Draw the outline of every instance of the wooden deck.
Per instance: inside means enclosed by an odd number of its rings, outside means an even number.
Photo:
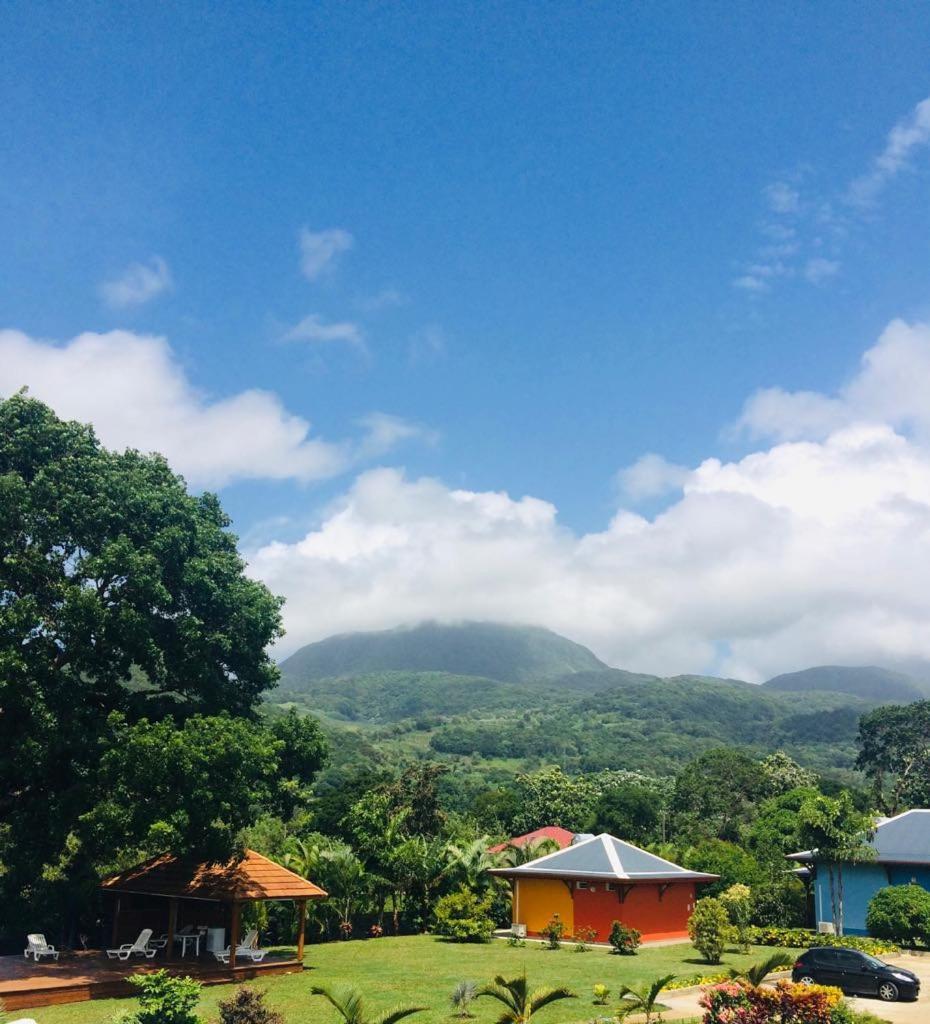
[[[303,965],[294,958],[267,956],[261,964],[239,962],[234,969],[205,959],[183,959],[165,962],[158,957],[151,961],[116,962],[99,953],[80,953],[61,958],[59,962],[45,960],[36,965],[20,956],[0,956],[0,1002],[8,1012],[57,1004],[133,995],[135,990],[126,980],[129,975],[151,972],[165,967],[173,974],[190,976],[205,985],[229,983],[303,971]]]

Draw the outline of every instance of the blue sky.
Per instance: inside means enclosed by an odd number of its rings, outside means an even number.
[[[924,5],[538,4],[189,4],[5,4],[0,10],[0,325],[56,351],[87,331],[124,353],[149,335],[164,338],[159,365],[141,372],[130,363],[82,382],[86,407],[70,408],[62,370],[20,338],[0,390],[24,383],[68,414],[94,419],[106,441],[175,450],[194,485],[218,486],[240,532],[252,542],[296,543],[338,507],[366,469],[391,466],[477,494],[502,491],[551,503],[574,540],[605,529],[621,506],[652,519],[679,499],[655,486],[624,495],[616,474],[650,452],[689,472],[712,456],[733,464],[791,431],[733,427],[759,388],[836,395],[893,318],[916,324],[928,318],[928,138],[918,105],[930,92],[930,23]],[[270,447],[217,476],[189,471],[182,452],[194,444],[112,416],[144,407],[171,384],[200,409],[258,388],[330,446],[311,467],[291,473]],[[702,646],[663,659],[681,669],[726,663],[734,639],[717,627],[700,632]],[[598,649],[641,664],[649,655],[603,638]],[[533,606],[508,612],[584,633]],[[305,638],[355,621],[347,616],[295,634]],[[384,610],[359,616],[359,625],[393,625]],[[757,656],[745,674],[784,666]],[[473,607],[448,608],[437,594],[437,613],[475,614]],[[885,656],[923,654],[905,643]],[[610,617],[592,642],[616,632]]]

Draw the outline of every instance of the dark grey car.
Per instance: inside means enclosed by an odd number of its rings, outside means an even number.
[[[835,947],[815,947],[802,954],[794,965],[791,979],[798,983],[827,985],[841,988],[845,994],[875,996],[886,1001],[917,1000],[920,989],[920,980],[913,972],[884,962],[870,955],[857,950]]]

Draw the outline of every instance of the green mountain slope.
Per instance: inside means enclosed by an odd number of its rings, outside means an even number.
[[[313,680],[358,676],[384,672],[440,672],[515,683],[536,681],[607,668],[588,649],[548,630],[536,627],[474,622],[447,624],[429,622],[414,627],[378,632],[343,634],[304,647],[284,661],[281,666],[283,688],[296,691],[306,690]]]
[[[872,666],[855,667],[837,666],[819,666],[796,672],[779,675],[762,684],[765,690],[798,693],[827,692],[844,693],[878,702],[910,702],[926,698],[929,694],[927,688],[912,678],[902,673]]]

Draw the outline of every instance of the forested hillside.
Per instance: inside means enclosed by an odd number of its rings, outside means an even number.
[[[923,699],[930,694],[930,687],[905,674],[874,666],[819,666],[774,677],[763,684],[766,689],[800,693],[823,692],[845,693],[875,701],[893,701],[908,702]]]

